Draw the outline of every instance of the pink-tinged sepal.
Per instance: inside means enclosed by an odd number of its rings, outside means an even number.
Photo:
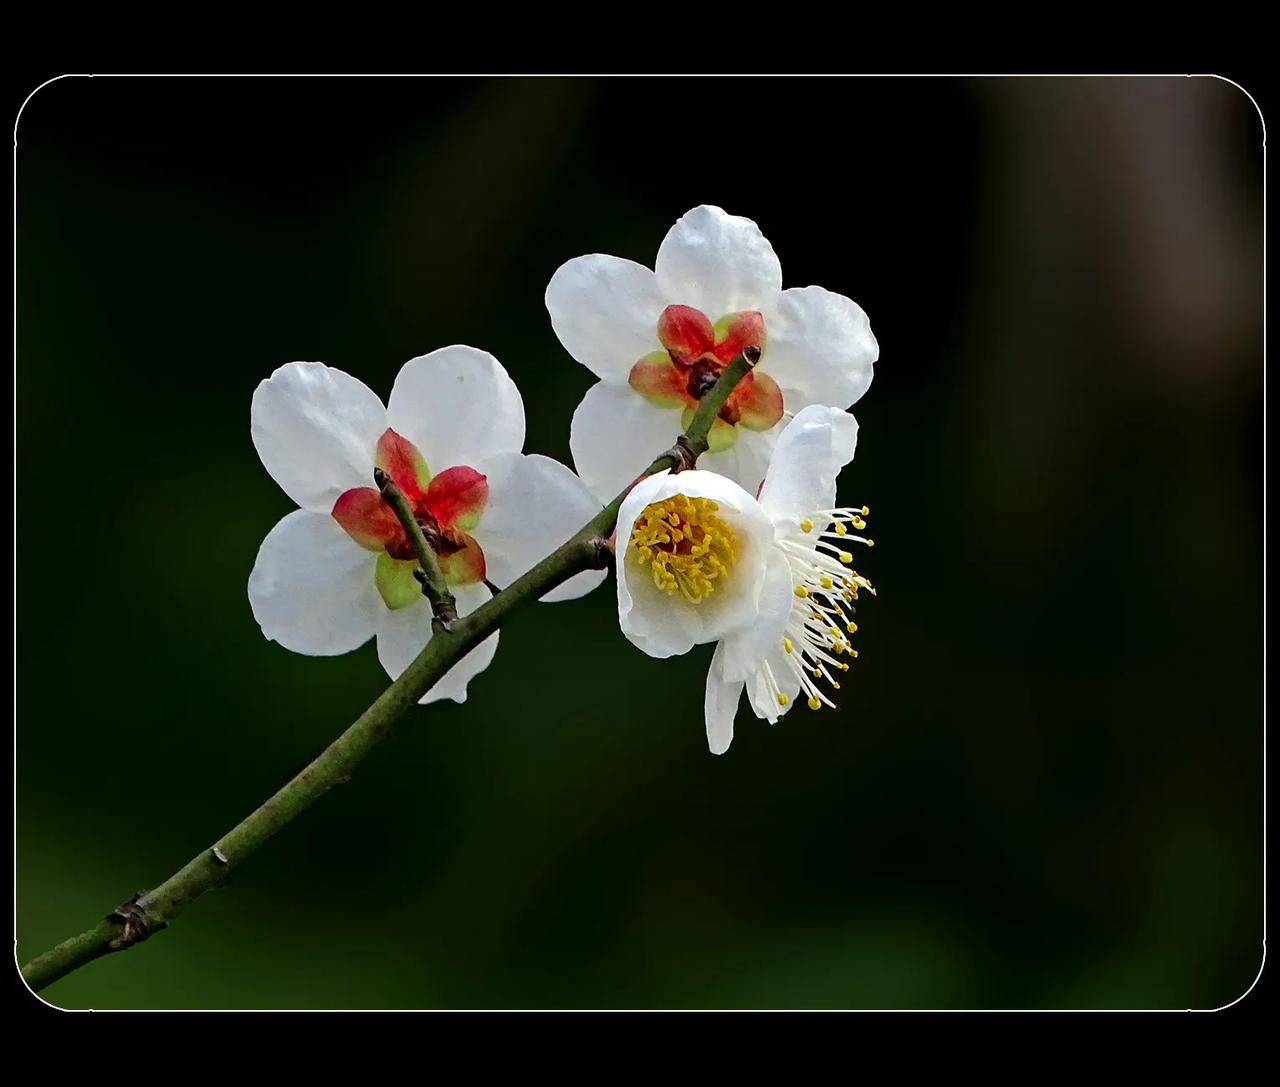
[[[721,417],[755,431],[768,431],[781,420],[784,410],[783,396],[780,388],[772,378],[758,369],[745,375],[730,397],[721,412]]]
[[[471,467],[454,466],[433,477],[426,493],[425,504],[443,530],[464,533],[478,525],[488,499],[489,488],[486,477]]]
[[[482,583],[486,576],[485,554],[475,540],[464,532],[451,532],[437,543],[435,548],[439,566],[448,584],[452,586]]]
[[[382,599],[388,609],[395,610],[410,605],[422,598],[422,587],[414,575],[418,567],[414,559],[395,559],[385,552],[378,557],[375,569],[375,584]]]
[[[628,380],[631,387],[655,407],[666,409],[682,407],[695,401],[688,391],[689,371],[675,365],[666,351],[656,351],[640,359],[632,368]]]
[[[408,546],[404,531],[394,512],[385,503],[376,489],[361,487],[345,491],[334,504],[332,516],[356,543],[367,550],[395,552],[405,550]]]
[[[395,431],[388,428],[378,441],[375,453],[375,465],[388,474],[413,506],[424,497],[431,482],[431,477],[426,461],[414,444]]]
[[[715,342],[714,353],[721,362],[727,364],[747,347],[756,346],[763,352],[766,346],[766,333],[763,315],[757,311],[745,311],[727,315],[720,318],[714,326]]]
[[[658,323],[658,339],[677,365],[688,366],[704,354],[713,350],[715,343],[714,330],[708,318],[699,310],[683,305],[669,305],[661,314]]]

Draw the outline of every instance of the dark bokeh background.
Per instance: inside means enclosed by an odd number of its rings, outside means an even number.
[[[298,657],[262,639],[245,594],[259,541],[291,504],[260,466],[248,434],[255,383],[285,361],[317,358],[356,374],[384,397],[404,360],[455,341],[491,349],[515,376],[528,406],[528,449],[568,460],[568,420],[593,378],[560,350],[541,303],[547,279],[564,259],[595,250],[651,263],[665,230],[687,208],[708,201],[757,220],[781,256],[787,285],[819,283],[862,303],[883,349],[841,495],[870,505],[877,546],[865,559],[880,596],[860,614],[860,657],[838,714],[797,711],[772,730],[743,710],[729,755],[707,754],[701,699],[710,646],[668,663],[645,658],[618,634],[612,591],[519,614],[466,705],[421,709],[356,774],[158,939],[84,969],[46,992],[61,1007],[1218,1007],[1248,988],[1261,960],[1261,721],[1262,149],[1259,117],[1243,92],[1220,80],[129,80],[57,81],[29,102],[18,129],[17,936],[24,960],[158,881],[249,811],[347,724],[386,684],[372,645],[336,660]]]

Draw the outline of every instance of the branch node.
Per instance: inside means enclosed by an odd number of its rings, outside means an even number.
[[[149,919],[140,901],[146,892],[140,890],[120,904],[106,918],[122,925],[122,932],[112,940],[109,946],[112,951],[122,950],[148,939],[153,933],[167,927],[164,922],[154,923]]]
[[[424,596],[431,602],[434,618],[441,628],[447,631],[458,618],[455,605],[451,594],[443,598],[438,598],[434,595],[430,579],[420,567],[413,570],[414,579],[420,584]]]
[[[615,545],[613,536],[607,537],[598,534],[589,541],[590,545],[594,550],[594,567],[598,569],[610,569],[615,562]]]
[[[687,437],[683,434],[677,438],[675,445],[665,454],[672,459],[671,473],[674,474],[693,469],[696,465],[698,454],[692,447]]]

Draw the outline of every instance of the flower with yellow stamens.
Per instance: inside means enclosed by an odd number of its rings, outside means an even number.
[[[684,653],[695,644],[717,641],[707,679],[705,711],[709,748],[718,755],[729,748],[737,705],[744,689],[757,716],[774,722],[800,698],[814,711],[834,704],[830,692],[840,689],[835,674],[848,671],[853,658],[854,606],[860,590],[875,593],[867,579],[849,567],[853,555],[845,547],[871,541],[850,532],[848,525],[865,524],[866,509],[835,507],[835,481],[840,468],[854,456],[858,424],[846,412],[814,405],[801,411],[781,434],[758,500],[728,479],[708,471],[665,472],[638,483],[622,505],[617,525],[619,622],[628,639],[654,657]]]
[[[646,653],[659,658],[682,654],[697,644],[712,642],[759,623],[766,594],[766,566],[772,554],[773,525],[754,498],[735,483],[714,473],[695,470],[673,474],[665,471],[637,483],[622,505],[617,525],[617,586],[620,625],[625,635]],[[769,605],[778,622],[788,606],[775,595]]]

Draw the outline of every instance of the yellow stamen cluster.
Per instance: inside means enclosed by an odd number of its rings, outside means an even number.
[[[737,540],[733,530],[717,513],[719,505],[710,499],[679,495],[648,505],[637,519],[631,532],[632,552],[640,565],[650,565],[654,585],[665,592],[681,594],[689,603],[699,604],[715,591],[715,583],[729,573],[737,557]]]

